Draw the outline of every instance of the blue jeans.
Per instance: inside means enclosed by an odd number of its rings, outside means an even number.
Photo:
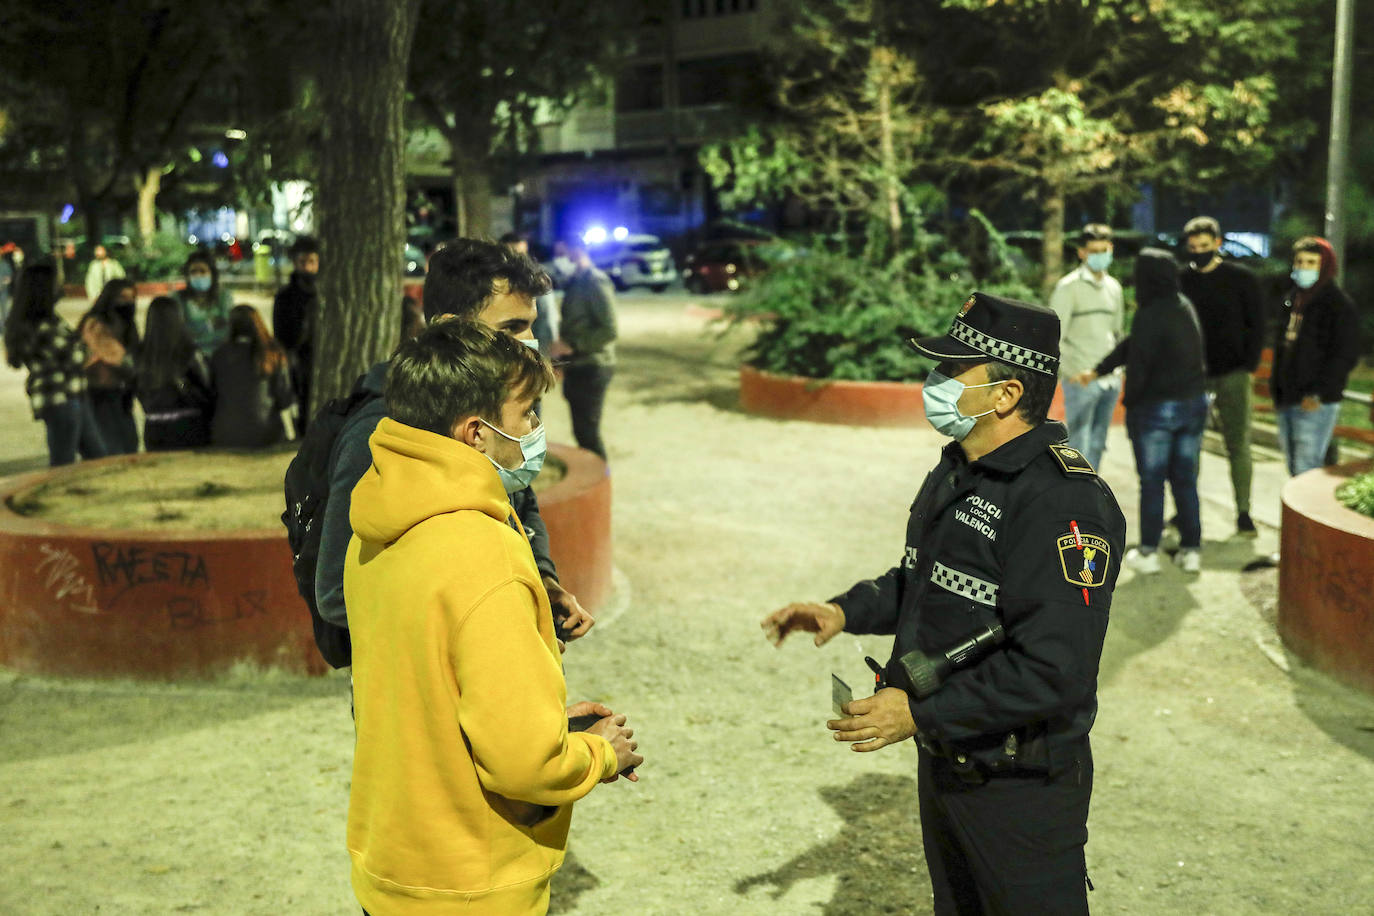
[[[1208,401],[1205,395],[1185,400],[1147,402],[1127,408],[1127,428],[1134,450],[1140,483],[1140,546],[1147,549],[1157,548],[1163,532],[1164,483],[1168,480],[1178,515],[1178,525],[1182,548],[1198,548],[1201,542],[1200,504],[1197,487],[1201,443],[1208,410]]]
[[[71,399],[64,403],[47,407],[42,410],[40,417],[45,424],[50,466],[54,467],[74,463],[79,452],[83,459],[105,458],[107,451],[99,432],[89,401],[82,395]]]
[[[1340,402],[1322,404],[1316,410],[1306,411],[1299,405],[1278,407],[1276,411],[1280,446],[1285,456],[1289,473],[1294,476],[1324,465],[1326,454],[1340,410]]]
[[[1086,385],[1079,385],[1069,381],[1062,381],[1065,412],[1065,421],[1069,434],[1069,443],[1087,458],[1094,468],[1099,468],[1105,448],[1107,434],[1120,393],[1121,381],[1119,376],[1113,375]]]

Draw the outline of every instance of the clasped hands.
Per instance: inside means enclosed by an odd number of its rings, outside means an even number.
[[[841,708],[846,717],[827,721],[827,727],[834,732],[834,740],[851,743],[851,749],[857,752],[870,752],[911,738],[917,731],[906,692],[895,688],[885,688],[869,697],[850,701]],[[791,632],[803,631],[815,633],[814,642],[819,648],[843,630],[845,619],[843,609],[832,603],[792,603],[768,616],[760,623],[766,637],[778,648]]]

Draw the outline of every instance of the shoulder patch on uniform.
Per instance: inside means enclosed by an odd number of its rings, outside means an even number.
[[[1110,545],[1106,539],[1096,535],[1081,533],[1075,529],[1058,538],[1056,544],[1065,580],[1078,587],[1099,587],[1105,583],[1110,557]]]
[[[1057,444],[1051,444],[1048,449],[1066,474],[1096,475],[1095,469],[1079,451],[1067,445]]]

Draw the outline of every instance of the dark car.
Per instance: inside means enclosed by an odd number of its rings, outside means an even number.
[[[731,239],[705,242],[687,256],[682,274],[687,291],[695,293],[734,292],[740,290],[750,278],[762,272],[764,265],[757,250],[765,241],[754,239]]]

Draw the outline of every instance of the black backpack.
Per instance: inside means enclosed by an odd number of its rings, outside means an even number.
[[[310,423],[297,454],[288,467],[284,478],[285,510],[282,517],[293,556],[293,570],[300,594],[310,610],[316,644],[323,658],[335,669],[352,665],[350,631],[320,618],[315,594],[316,566],[320,548],[325,511],[329,496],[330,460],[335,442],[348,421],[362,406],[380,395],[363,389],[360,378],[349,396],[330,400],[318,412]]]

